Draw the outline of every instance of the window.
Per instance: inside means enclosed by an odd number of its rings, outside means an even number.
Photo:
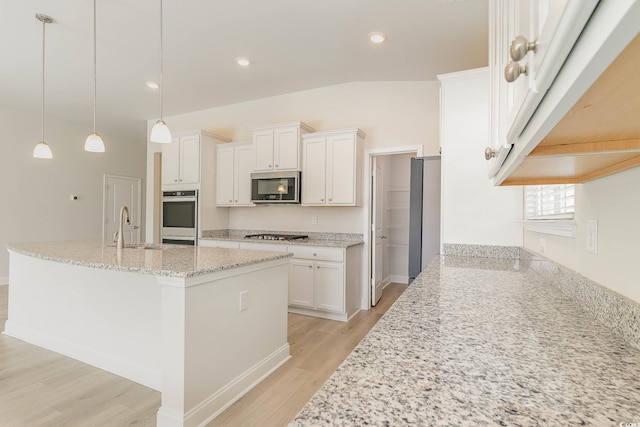
[[[538,185],[525,187],[525,220],[569,219],[573,219],[575,210],[575,184],[558,184],[556,185]]]

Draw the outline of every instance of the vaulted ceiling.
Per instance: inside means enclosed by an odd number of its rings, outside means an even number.
[[[164,0],[164,79],[166,116],[302,90],[354,81],[386,81],[435,80],[437,74],[484,66],[487,62],[488,42],[488,0]],[[46,115],[85,124],[89,132],[92,125],[93,67],[92,0],[0,0],[0,105],[39,113],[41,98],[42,25],[35,17],[36,12],[50,15],[55,22],[46,26]],[[160,0],[97,0],[97,112],[98,132],[106,130],[144,139],[147,120],[159,117],[159,92],[146,87],[145,81],[159,81],[159,20]],[[374,30],[386,33],[388,39],[383,45],[372,45],[367,35]],[[250,58],[251,66],[242,68],[234,61],[239,56]]]

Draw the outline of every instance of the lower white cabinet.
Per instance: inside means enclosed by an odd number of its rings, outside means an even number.
[[[220,240],[198,239],[198,246],[211,247],[226,248],[237,249],[240,247],[240,243],[236,241],[224,240]]]

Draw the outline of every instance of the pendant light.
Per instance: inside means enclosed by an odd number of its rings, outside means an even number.
[[[105,152],[105,147],[102,139],[96,132],[96,107],[97,85],[97,63],[96,40],[96,0],[93,0],[93,49],[94,57],[93,55],[94,83],[93,106],[93,134],[89,135],[86,140],[84,146],[84,150],[90,152]]]
[[[160,143],[171,143],[172,141],[170,130],[163,119],[163,96],[164,92],[163,79],[163,13],[162,0],[160,0],[160,119],[156,122],[151,131],[150,138],[151,142]]]
[[[50,159],[53,157],[51,149],[44,139],[44,105],[45,83],[45,27],[47,23],[52,23],[53,19],[47,15],[41,14],[36,14],[36,19],[42,22],[43,26],[42,35],[43,36],[42,43],[42,124],[42,139],[36,146],[33,151],[33,158]]]

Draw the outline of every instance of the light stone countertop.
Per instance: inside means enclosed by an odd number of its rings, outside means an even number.
[[[292,421],[289,426],[436,425],[501,425],[505,426],[566,425],[617,426],[623,423],[640,423],[640,352],[597,320],[587,311],[561,292],[560,288],[530,268],[524,260],[453,257],[435,258],[417,278]]]
[[[172,245],[148,245],[130,246],[118,251],[114,246],[104,245],[102,241],[60,241],[56,242],[22,243],[6,245],[9,251],[41,259],[93,268],[183,278],[191,277],[293,256],[284,252],[230,249]]]
[[[321,239],[306,239],[284,240],[271,240],[249,239],[239,236],[221,236],[216,237],[202,237],[198,240],[229,241],[274,244],[280,244],[284,246],[289,245],[312,246],[322,247],[345,248],[358,245],[362,245],[364,242],[360,240],[343,240]]]

